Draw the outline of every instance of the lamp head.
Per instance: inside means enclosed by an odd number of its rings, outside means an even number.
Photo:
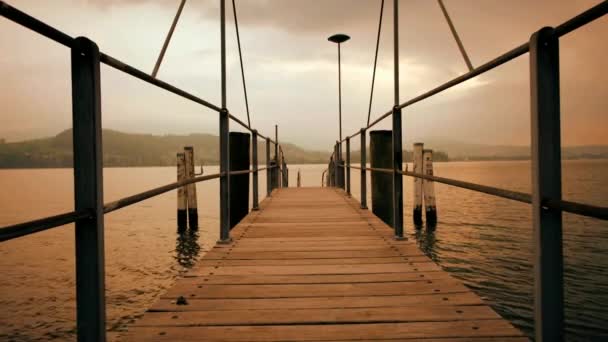
[[[338,43],[342,43],[350,39],[351,38],[347,35],[343,34],[336,34],[331,36],[327,39],[331,42]]]

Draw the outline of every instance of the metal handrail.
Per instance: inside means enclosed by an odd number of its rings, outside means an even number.
[[[88,210],[84,210],[79,212],[75,211],[47,217],[0,228],[0,242],[9,240],[53,228],[76,222],[78,220],[92,217],[92,212]],[[216,174],[201,176],[172,183],[155,188],[133,195],[105,204],[102,213],[106,214],[131,205],[192,183],[200,182],[217,178],[223,174],[218,173]]]

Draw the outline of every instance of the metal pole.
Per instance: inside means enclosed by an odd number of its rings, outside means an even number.
[[[226,38],[225,33],[225,0],[220,0],[221,44],[221,96],[222,108],[220,112],[219,122],[220,154],[220,239],[220,243],[230,243],[230,210],[229,187],[230,180],[229,167],[229,114],[226,108],[226,55],[225,42]]]
[[[154,68],[151,76],[155,78],[157,74],[165,54],[172,36],[186,1],[187,0],[182,0],[179,6],[169,31],[165,40],[162,48]]]
[[[351,175],[350,162],[350,137],[347,137],[346,140],[346,190],[347,194],[350,198],[351,194],[350,175]]]
[[[361,197],[360,201],[361,205],[361,209],[367,209],[367,204],[366,185],[367,187],[366,174],[366,132],[364,128],[361,128],[360,136],[361,138],[361,160],[360,164],[361,170],[360,169],[361,175],[361,182],[360,187],[361,193]]]
[[[397,106],[399,105],[399,40],[399,29],[398,22],[399,24],[398,15],[398,0],[394,0],[394,105]]]
[[[267,192],[267,196],[271,196],[270,195],[272,191],[271,175],[271,171],[270,166],[271,165],[270,160],[271,160],[270,155],[270,147],[271,141],[270,143],[270,138],[266,138],[266,178]]]
[[[536,341],[562,341],[564,317],[563,294],[562,210],[543,208],[542,202],[546,200],[561,200],[560,88],[559,81],[559,41],[553,28],[545,27],[531,36],[530,43],[531,130],[532,152],[532,203],[535,263],[535,333]]]
[[[341,52],[340,43],[338,43],[338,59],[339,79],[339,141],[342,141],[342,122],[341,103],[342,105],[341,98]]]
[[[257,130],[253,129],[252,132],[252,160],[253,166],[252,164],[253,169],[252,182],[253,193],[252,198],[253,202],[252,206],[252,210],[259,210],[258,199],[258,150],[257,146],[258,136]]]
[[[91,217],[75,221],[77,325],[78,341],[105,341],[105,298],[103,188],[102,153],[100,71],[100,54],[96,43],[82,37],[75,40],[71,53],[73,124],[74,186],[75,210],[91,210]]]
[[[397,171],[402,171],[402,124],[401,109],[398,108],[399,102],[399,46],[398,42],[399,38],[398,17],[398,0],[394,0],[394,87],[395,95],[393,112],[392,117],[392,142],[393,164],[393,225],[395,232],[395,239],[400,240],[404,239],[403,228],[403,193],[402,174]]]

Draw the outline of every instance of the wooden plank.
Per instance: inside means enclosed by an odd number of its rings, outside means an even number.
[[[481,305],[477,306],[429,306],[415,307],[411,306],[372,308],[307,309],[291,309],[238,310],[222,311],[214,310],[191,312],[183,314],[172,312],[150,312],[134,324],[134,326],[155,326],[159,325],[184,326],[204,325],[208,326],[219,325],[263,325],[308,324],[335,324],[407,322],[474,320],[499,319],[500,317],[493,310],[486,306]]]
[[[252,285],[257,284],[317,284],[375,282],[373,283],[388,282],[421,281],[432,282],[436,280],[447,279],[453,279],[445,272],[437,271],[439,272],[393,273],[359,274],[327,275],[237,275],[191,276],[180,280],[180,284],[191,284],[191,286],[196,286],[206,284],[248,284]]]
[[[388,296],[336,297],[279,298],[241,299],[206,299],[188,298],[188,305],[176,305],[175,298],[163,298],[152,307],[150,311],[169,311],[176,312],[181,311],[226,310],[243,309],[254,310],[280,308],[290,309],[323,308],[351,308],[374,307],[416,306],[451,305],[480,305],[484,302],[477,296],[471,292],[463,292],[459,293],[434,294],[411,296]]]
[[[401,282],[330,284],[263,284],[254,286],[234,285],[205,285],[194,287],[178,283],[165,294],[162,298],[176,298],[180,296],[203,298],[275,298],[302,297],[335,296],[345,297],[354,296],[381,296],[404,295],[415,295],[437,293],[446,293],[465,292],[470,291],[459,282],[450,279],[448,280],[438,280],[431,283],[425,282]]]
[[[154,341],[211,341],[215,340],[232,341],[326,341],[342,339],[364,340],[385,339],[411,339],[465,337],[517,337],[522,335],[507,322],[501,319],[490,320],[392,323],[352,324],[298,325],[236,326],[209,326],[175,327],[168,326],[152,327],[133,327],[127,336],[127,340]]]

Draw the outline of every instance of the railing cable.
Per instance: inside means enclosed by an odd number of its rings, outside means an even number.
[[[235,28],[237,41],[239,56],[241,72],[243,87],[245,103],[248,123],[249,128],[251,127],[250,114],[248,102],[247,89],[246,85],[244,67],[243,62],[242,51],[241,47],[239,30],[237,16],[237,12],[236,7],[235,0],[232,0],[233,12],[234,16]]]
[[[152,73],[151,76],[156,78],[159,69],[171,39],[178,21],[181,15],[183,8],[185,4],[186,0],[182,0],[179,6],[169,31],[163,45]]]
[[[382,24],[383,18],[384,0],[381,1],[379,20],[376,45],[373,70],[372,78],[370,95],[369,106],[368,110],[367,125],[369,125],[371,114],[374,88],[376,72],[377,67],[377,63],[379,48],[381,33]]]
[[[456,42],[464,60],[470,72],[474,69],[474,68],[471,62],[465,49],[452,21],[442,0],[438,0],[438,3],[446,20],[449,27]]]

